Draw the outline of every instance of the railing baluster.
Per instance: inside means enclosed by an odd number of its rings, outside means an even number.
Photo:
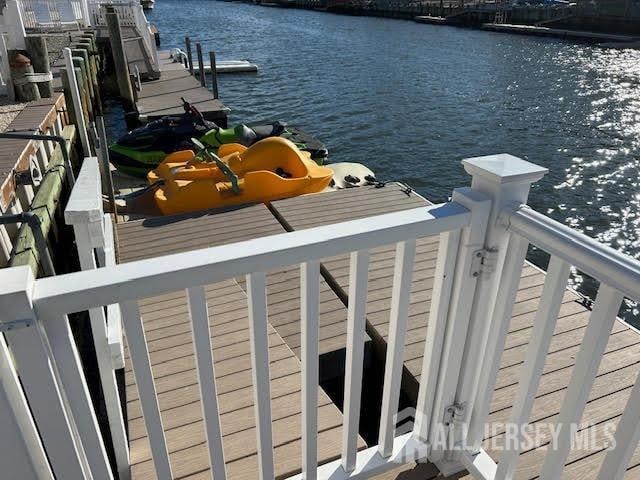
[[[317,476],[317,436],[318,432],[317,415],[317,407],[319,376],[319,297],[320,275],[319,262],[314,261],[301,264],[301,340],[302,362],[302,452],[302,472],[306,480],[315,480]]]
[[[558,314],[563,300],[570,271],[570,265],[557,257],[553,256],[550,261],[538,310],[534,320],[533,332],[527,349],[526,356],[512,410],[510,424],[518,428],[518,440],[516,444],[505,450],[500,459],[496,475],[496,480],[511,479],[515,471],[519,456],[522,434],[521,430],[528,421],[548,353],[551,340],[556,326]]]
[[[421,373],[421,378],[416,409],[414,431],[419,438],[425,442],[429,441],[430,419],[433,414],[433,408],[444,341],[452,289],[454,273],[460,242],[460,230],[444,233],[440,235],[433,289]]]
[[[202,400],[202,408],[210,463],[214,480],[226,480],[226,472],[222,441],[222,433],[220,424],[214,363],[210,335],[207,300],[204,287],[193,287],[187,289],[188,303],[192,329],[192,337],[195,348],[195,360],[200,392]]]
[[[255,419],[258,441],[259,480],[272,480],[274,476],[273,443],[272,436],[270,381],[267,320],[266,287],[266,277],[264,272],[250,274],[246,276],[251,349],[252,371]]]
[[[624,412],[618,424],[614,439],[615,445],[612,445],[612,449],[608,451],[602,464],[597,479],[600,480],[622,480],[627,471],[627,467],[638,445],[640,438],[640,374],[637,378],[629,398],[625,407]]]
[[[581,346],[566,394],[556,424],[558,428],[557,442],[554,448],[550,448],[542,467],[540,477],[544,479],[551,479],[560,478],[571,447],[572,435],[572,427],[580,421],[596,376],[612,328],[622,301],[623,296],[620,292],[605,284],[601,284],[597,296]]]
[[[366,321],[366,303],[367,299],[369,250],[363,250],[351,253],[350,262],[348,301],[348,309],[346,351],[344,399],[344,416],[342,438],[342,468],[347,472],[353,471],[355,467],[359,432],[359,421],[363,370],[364,340]]]
[[[138,304],[136,300],[121,302],[122,317],[135,379],[152,455],[157,477],[161,480],[169,480],[173,478],[156,391],[151,366],[150,359]]]
[[[395,415],[398,409],[404,354],[404,348],[413,268],[416,246],[415,238],[397,244],[396,251],[389,329],[385,367],[379,437],[379,451],[384,458],[392,455],[395,425]]]

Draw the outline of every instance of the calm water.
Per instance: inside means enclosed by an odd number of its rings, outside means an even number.
[[[467,185],[469,180],[459,162],[462,158],[506,151],[550,168],[550,173],[532,189],[530,204],[537,209],[635,257],[640,259],[640,51],[610,51],[563,41],[416,24],[408,21],[345,16],[298,10],[277,9],[208,0],[159,0],[149,17],[160,29],[163,48],[184,47],[184,35],[203,42],[205,52],[214,49],[220,59],[251,59],[262,68],[258,75],[220,76],[220,94],[232,111],[231,122],[279,119],[302,126],[327,143],[331,160],[365,162],[381,179],[405,181],[431,200],[446,200],[453,188]],[[594,285],[577,274],[572,280],[577,288],[592,296]],[[635,324],[640,325],[640,313],[632,306],[624,315]],[[531,259],[545,267],[545,258],[534,251]]]

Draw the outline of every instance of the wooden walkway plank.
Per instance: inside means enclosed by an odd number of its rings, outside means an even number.
[[[213,94],[207,89],[201,86],[199,81],[185,69],[175,69],[173,62],[169,57],[169,51],[159,52],[159,64],[161,75],[160,79],[143,83],[136,102],[136,107],[142,121],[149,121],[167,115],[176,115],[184,112],[181,100],[182,96],[200,111],[206,119],[214,121],[225,129],[227,125],[227,116],[230,110],[219,100],[213,98]]]

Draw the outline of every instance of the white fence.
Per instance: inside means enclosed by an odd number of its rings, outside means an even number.
[[[11,76],[8,53],[7,50],[19,50],[25,48],[25,27],[21,7],[17,0],[7,0],[0,12],[0,95],[8,96],[10,100],[14,100],[14,91]]]
[[[255,477],[271,480],[274,474],[270,395],[265,272],[288,265],[300,265],[302,337],[302,474],[295,478],[326,479],[368,478],[405,463],[428,457],[446,474],[466,468],[478,479],[510,479],[518,460],[518,449],[506,451],[498,465],[479,447],[529,241],[553,255],[513,409],[513,421],[520,425],[528,420],[571,264],[602,281],[558,422],[563,426],[579,421],[622,298],[640,299],[640,264],[523,206],[531,184],[547,170],[516,158],[504,155],[465,160],[464,166],[473,177],[472,187],[454,190],[452,202],[196,251],[118,265],[109,263],[109,225],[100,208],[97,162],[88,158],[78,179],[66,218],[74,225],[84,271],[35,281],[28,269],[0,270],[0,323],[15,365],[9,364],[14,402],[5,402],[23,439],[0,453],[32,458],[31,465],[43,472],[42,478],[51,478],[49,467],[61,478],[113,478],[66,315],[88,309],[98,355],[104,358],[99,372],[103,387],[114,392],[111,360],[118,351],[108,332],[118,319],[108,313],[119,304],[157,477],[162,480],[173,478],[141,317],[137,300],[186,289],[210,463],[216,480],[226,478],[206,299],[203,286],[246,274],[247,284],[256,429],[260,472]],[[319,260],[347,252],[351,254],[346,357],[342,459],[317,467],[317,434]],[[370,249],[389,244],[397,246],[378,445],[357,452],[369,257]],[[416,238],[438,234],[440,239],[414,431],[395,437],[393,418],[398,408],[410,288]],[[616,436],[620,446],[608,453],[599,476],[600,480],[621,479],[637,443],[640,430],[640,386],[636,384]],[[548,452],[541,478],[559,479],[570,447],[571,432],[561,428],[557,448]],[[124,445],[119,458],[120,478],[126,478],[126,439],[114,404],[108,416],[115,445]],[[446,446],[436,441],[443,426],[448,434]],[[28,398],[33,418],[24,407],[24,397]],[[15,380],[17,370],[23,388]]]
[[[21,8],[24,25],[27,30],[31,30],[40,31],[77,29],[90,26],[88,17],[87,0],[19,0]]]
[[[142,6],[139,1],[125,0],[90,0],[88,4],[88,9],[90,21],[93,26],[100,27],[106,27],[105,7],[110,6],[114,8],[118,18],[121,27],[133,27],[142,40],[142,47],[150,61],[154,64],[152,68],[159,72],[159,63],[157,50],[154,35],[151,30],[151,24],[148,22]]]

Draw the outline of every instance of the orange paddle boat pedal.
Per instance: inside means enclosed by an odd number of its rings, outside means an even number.
[[[176,152],[167,156],[158,168],[148,173],[148,182],[159,185],[154,193],[154,200],[163,216],[253,203],[259,203],[322,191],[330,183],[333,173],[331,169],[317,165],[310,157],[309,153],[301,151],[290,141],[281,137],[271,137],[261,140],[248,148],[238,144],[227,144],[220,147],[217,155],[205,149],[196,154],[190,150]]]

